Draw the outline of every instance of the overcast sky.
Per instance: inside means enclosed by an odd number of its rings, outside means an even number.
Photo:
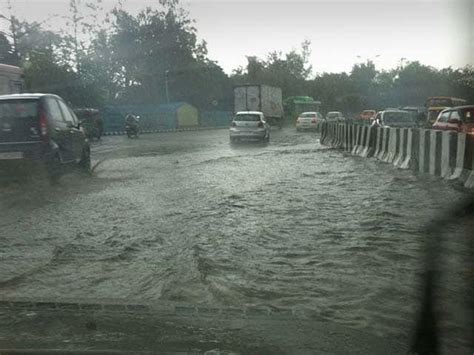
[[[269,51],[278,50],[285,52],[294,48],[298,49],[304,40],[310,40],[312,44],[311,64],[315,73],[349,71],[355,62],[373,59],[377,67],[387,69],[397,66],[402,58],[419,61],[439,68],[449,66],[458,67],[474,63],[474,1],[456,0],[413,0],[359,1],[353,0],[337,1],[283,1],[187,0],[182,3],[190,12],[191,17],[195,19],[199,37],[207,41],[210,58],[217,61],[228,74],[235,68],[246,63],[246,56],[253,55],[264,58]],[[22,19],[42,21],[52,14],[66,14],[69,0],[11,0],[15,13]],[[146,6],[157,7],[158,0],[125,0],[124,8],[134,13]],[[48,20],[47,25],[54,30],[65,25],[59,20]],[[0,12],[5,14],[7,0],[0,0]],[[107,8],[112,8],[117,0],[105,0]],[[6,22],[2,21],[0,27],[5,30]]]

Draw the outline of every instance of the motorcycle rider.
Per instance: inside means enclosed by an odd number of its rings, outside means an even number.
[[[131,114],[128,114],[125,119],[125,125],[131,128],[135,133],[136,134],[138,134],[139,128],[139,123],[138,119],[135,115]]]

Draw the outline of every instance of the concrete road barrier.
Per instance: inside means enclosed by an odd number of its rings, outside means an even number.
[[[393,163],[395,166],[400,167],[406,158],[408,147],[407,141],[408,137],[408,133],[409,129],[407,128],[402,128],[400,129],[399,130],[399,148],[398,153],[395,157]]]
[[[419,149],[418,162],[418,171],[421,173],[427,173],[429,172],[430,138],[430,130],[425,129],[421,129],[423,130],[420,130]]]
[[[382,150],[383,144],[383,131],[381,127],[378,127],[377,126],[375,136],[376,134],[376,141],[375,146],[374,157],[378,157],[379,153],[380,155]]]
[[[356,136],[355,143],[352,150],[352,154],[354,155],[358,155],[363,143],[364,135],[364,130],[365,126],[358,125],[357,127],[356,125]]]
[[[400,168],[405,169],[411,169],[418,172],[419,160],[419,144],[420,130],[416,129],[408,129],[406,143],[406,153],[405,157],[403,161],[399,166]]]
[[[353,138],[354,126],[352,125],[348,125],[347,145],[346,150],[347,152],[351,152],[353,147]]]
[[[441,143],[441,176],[446,179],[450,177],[454,172],[456,165],[457,145],[458,133],[450,131],[442,132]]]
[[[390,129],[388,128],[381,128],[381,146],[380,150],[376,156],[378,160],[384,161],[388,153],[389,145],[389,135]]]
[[[376,134],[376,128],[371,126],[367,127],[366,128],[366,133],[363,147],[359,155],[363,157],[372,157],[375,150]]]
[[[387,153],[383,159],[383,161],[384,161],[388,163],[393,163],[398,153],[400,145],[400,132],[398,128],[389,128],[389,137],[388,148]]]
[[[391,163],[399,168],[408,169],[424,174],[425,173],[461,182],[466,188],[474,188],[474,135],[468,135],[461,133],[425,129],[397,128],[385,128],[348,124],[325,123],[321,127],[321,143],[330,145],[363,157],[374,157],[379,160]]]
[[[465,167],[467,171],[467,177],[464,186],[471,189],[474,188],[474,135],[470,134],[472,135],[466,135],[466,147],[464,155],[464,161]]]
[[[428,170],[431,175],[441,176],[441,139],[442,131],[434,130],[430,130],[430,139],[429,162],[429,166]]]
[[[467,167],[465,156],[467,146],[466,141],[467,143],[467,137],[465,133],[457,133],[456,156],[456,161],[454,170],[452,175],[447,178],[450,180],[459,180],[465,182],[469,174]]]
[[[351,152],[353,150],[357,143],[357,135],[358,127],[357,125],[353,125],[352,128],[352,132],[351,149],[348,151]]]
[[[340,143],[340,128],[339,124],[336,123],[335,126],[335,136],[334,147],[338,148]]]

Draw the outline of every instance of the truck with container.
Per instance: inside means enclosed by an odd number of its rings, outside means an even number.
[[[239,85],[234,87],[234,113],[245,111],[259,111],[263,113],[267,121],[271,124],[281,128],[283,123],[283,111],[282,92],[281,88],[258,84],[255,85],[250,84],[246,85]]]
[[[6,95],[13,94],[22,93],[24,89],[24,85],[23,72],[19,67],[14,66],[0,63],[0,95]]]

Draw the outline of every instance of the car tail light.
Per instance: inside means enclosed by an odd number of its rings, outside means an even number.
[[[39,124],[40,134],[43,141],[46,141],[48,137],[48,118],[46,112],[42,111],[41,110],[39,120]]]
[[[262,128],[264,127],[263,122],[260,121],[257,125],[257,127]]]
[[[236,127],[236,123],[234,121],[231,123],[231,127]]]

